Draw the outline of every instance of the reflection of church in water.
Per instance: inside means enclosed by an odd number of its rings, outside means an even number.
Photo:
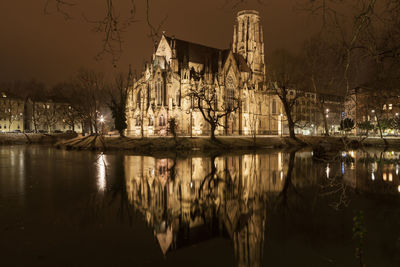
[[[400,194],[399,166],[400,162],[400,152],[388,152],[376,153],[349,151],[342,154],[346,160],[328,164],[313,162],[311,151],[300,151],[295,154],[291,165],[292,153],[272,152],[265,154],[252,154],[217,157],[213,159],[202,157],[194,157],[176,160],[139,156],[124,156],[126,187],[129,200],[137,211],[141,213],[154,232],[155,237],[163,253],[218,237],[228,238],[232,241],[235,256],[239,266],[260,266],[263,261],[264,241],[267,224],[267,203],[273,204],[278,195],[282,194],[288,184],[299,190],[305,188],[317,188],[322,201],[326,198],[325,193],[338,189],[329,183],[335,176],[340,184],[366,192],[385,194]],[[291,179],[288,178],[289,166],[293,166]],[[338,200],[334,197],[328,199],[328,203]],[[376,163],[379,159],[383,160],[381,164]],[[290,196],[296,197],[297,193]]]
[[[266,213],[266,198],[268,193],[279,193],[284,183],[284,167],[282,153],[220,157],[215,158],[213,168],[210,158],[190,158],[177,160],[175,166],[173,160],[139,156],[125,156],[125,170],[128,196],[130,201],[138,211],[142,213],[148,223],[154,230],[155,236],[164,254],[172,250],[219,236],[228,237],[233,241],[235,255],[239,266],[257,266],[261,265],[264,240]]]

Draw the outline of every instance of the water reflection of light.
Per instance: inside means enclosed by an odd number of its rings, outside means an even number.
[[[383,173],[383,180],[386,181],[387,179],[387,174],[385,173]]]
[[[329,177],[330,171],[330,167],[328,162],[326,169],[326,175],[328,179]]]
[[[283,180],[283,170],[281,170],[280,173],[280,179]]]
[[[374,180],[375,180],[375,175],[372,171],[371,175],[371,179]]]
[[[345,166],[344,162],[342,162],[341,167],[342,175],[346,174],[345,173]]]
[[[393,177],[392,173],[390,173],[389,172],[388,179],[391,183],[393,181]]]
[[[398,187],[398,191],[400,194],[400,184]]]
[[[349,154],[350,152],[351,157],[354,157],[355,154],[354,151],[350,151]]]
[[[400,174],[399,173],[399,166],[400,165],[396,164],[395,171],[396,175]]]
[[[106,186],[106,171],[107,163],[104,154],[100,154],[97,160],[97,169],[98,173],[97,182],[97,186],[99,191],[104,191],[104,190]]]

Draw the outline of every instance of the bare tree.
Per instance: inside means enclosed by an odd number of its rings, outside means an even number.
[[[114,84],[109,91],[110,98],[107,104],[111,111],[114,121],[115,128],[119,133],[122,138],[124,135],[124,131],[127,127],[126,116],[126,107],[127,103],[128,91],[131,85],[132,75],[131,71],[129,71],[128,77],[125,79],[122,73],[118,75],[115,79],[115,83]]]
[[[283,50],[279,50],[271,55],[269,61],[270,62],[268,71],[269,81],[269,87],[273,94],[276,94],[282,102],[283,109],[285,113],[289,130],[290,139],[291,138],[299,142],[301,141],[295,136],[295,130],[296,122],[301,118],[295,114],[299,99],[305,95],[302,87],[304,83],[304,79],[302,71],[302,66],[300,58],[293,55],[287,51]]]
[[[105,107],[105,85],[103,75],[102,73],[97,73],[91,70],[87,70],[81,69],[73,82],[71,98],[70,102],[72,106],[80,115],[83,121],[87,122],[91,134],[98,134],[98,126],[100,110]]]
[[[44,7],[44,13],[47,14],[57,13],[59,14],[68,20],[73,18],[72,13],[78,13],[83,14],[84,19],[89,23],[93,25],[93,32],[103,35],[102,42],[102,47],[95,57],[98,61],[107,56],[111,57],[112,63],[115,67],[122,54],[123,50],[124,35],[131,25],[136,22],[137,8],[136,9],[137,0],[125,0],[121,1],[111,0],[102,0],[103,10],[103,14],[98,18],[89,18],[86,14],[91,10],[85,10],[79,2],[72,0],[46,0]],[[144,6],[143,14],[145,14],[147,24],[150,30],[148,38],[154,41],[159,39],[161,27],[168,17],[166,15],[159,24],[155,24],[151,21],[150,6],[150,0],[143,0]]]
[[[329,127],[327,117],[327,107],[326,102],[327,100],[324,95],[329,92],[340,92],[343,84],[340,53],[338,53],[338,47],[334,44],[328,43],[327,41],[323,40],[321,35],[318,35],[307,41],[304,46],[305,62],[305,71],[307,79],[305,83],[309,86],[316,95],[315,107],[322,119],[325,131],[325,135],[329,137]]]
[[[229,126],[222,123],[223,119],[228,117],[237,110],[239,109],[240,104],[238,99],[234,96],[225,96],[225,100],[220,103],[218,100],[218,96],[217,89],[214,84],[204,84],[201,79],[196,84],[190,87],[188,95],[189,98],[195,100],[194,109],[200,111],[204,119],[210,126],[210,137],[212,141],[216,141],[215,132],[218,126],[226,128]]]
[[[58,108],[60,108],[59,112],[61,113],[61,117],[64,123],[65,123],[70,127],[72,131],[75,131],[75,126],[79,124],[80,122],[80,118],[79,113],[75,110],[71,104],[67,103],[65,103]]]

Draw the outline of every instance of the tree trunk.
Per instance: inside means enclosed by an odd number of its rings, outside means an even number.
[[[291,117],[292,116],[288,116],[288,122],[289,134],[290,138],[297,140],[297,138],[295,134],[295,125]],[[282,130],[283,132],[283,129]]]
[[[380,120],[377,120],[378,126],[380,137],[384,142],[385,146],[388,146],[388,142],[387,141],[383,136],[382,130],[380,122]]]
[[[327,121],[326,116],[325,114],[323,117],[325,132],[325,136],[329,136],[329,130]]]
[[[211,130],[210,135],[211,141],[217,141],[215,135],[215,133],[216,125],[214,124],[209,125],[211,126]]]

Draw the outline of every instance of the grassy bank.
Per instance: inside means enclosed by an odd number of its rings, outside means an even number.
[[[59,141],[74,138],[78,135],[75,134],[68,134],[64,133],[58,134],[52,134],[30,133],[0,133],[0,145],[26,144],[53,144],[59,142]]]
[[[208,137],[196,137],[192,138],[186,137],[178,137],[176,141],[170,137],[142,138],[97,136],[85,136],[62,140],[56,143],[58,148],[85,150],[98,150],[102,151],[109,150],[124,150],[142,154],[155,154],[165,152],[165,151],[182,153],[192,151],[201,151],[207,153],[226,151],[255,150],[272,149],[293,149],[303,147],[314,147],[323,144],[333,149],[342,149],[368,147],[382,147],[386,144],[380,138],[369,138],[364,140],[354,137],[347,138],[341,137],[307,136],[308,137],[300,136],[299,138],[303,143],[301,144],[287,137],[272,136],[264,137],[257,137],[255,140],[250,137],[218,137],[216,142],[212,142]],[[398,147],[400,150],[400,138],[388,138],[387,141],[389,147],[394,148]]]

